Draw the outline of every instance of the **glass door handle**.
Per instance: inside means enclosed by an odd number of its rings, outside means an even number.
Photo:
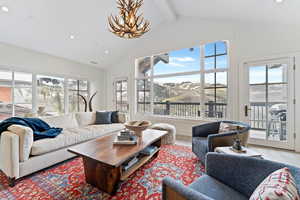
[[[244,108],[245,117],[248,117],[249,115],[249,113],[247,112],[251,111],[251,110],[248,105],[245,105]]]

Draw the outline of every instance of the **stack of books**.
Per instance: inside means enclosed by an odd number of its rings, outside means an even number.
[[[113,143],[115,144],[128,145],[132,145],[137,144],[137,137],[132,134],[131,131],[127,130],[122,130],[118,135],[116,139]]]
[[[126,171],[129,169],[139,161],[140,160],[136,157],[133,158],[123,165],[123,170]]]
[[[157,146],[149,146],[147,147],[140,152],[142,154],[148,156],[154,153],[158,148]]]

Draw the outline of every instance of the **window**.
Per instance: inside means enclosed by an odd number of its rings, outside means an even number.
[[[136,66],[136,90],[137,112],[142,113],[149,113],[157,115],[164,115],[195,118],[199,117],[216,118],[225,118],[227,107],[227,71],[228,65],[227,42],[221,41],[192,48],[184,49],[158,55],[137,59]]]
[[[32,74],[26,73],[7,71],[1,70],[0,73],[0,121],[7,118],[13,116],[23,117],[32,112]]]
[[[68,98],[69,102],[68,105],[68,109],[70,113],[75,112],[81,112],[85,111],[85,105],[83,99],[79,96],[81,95],[87,99],[89,98],[88,81],[82,80],[68,79]]]
[[[205,53],[204,60],[205,58],[204,64],[205,62],[204,71],[204,77],[205,81],[204,83],[205,107],[205,117],[214,118],[222,118],[226,117],[227,97],[227,67],[228,63],[227,56],[227,48],[225,42],[215,42],[217,43],[212,43],[205,45]]]
[[[150,80],[148,79],[139,79],[141,80],[137,80],[137,112],[143,113],[147,113],[150,112]]]
[[[116,103],[115,101],[116,106],[116,110],[123,112],[128,112],[129,108],[128,99],[128,95],[127,90],[128,92],[127,86],[128,88],[128,83],[127,79],[123,80],[119,80],[115,81],[114,86],[115,84],[115,93]]]
[[[85,97],[89,97],[89,83],[87,80],[67,79],[56,77],[41,75],[36,75],[34,74],[0,69],[0,121],[13,116],[20,117],[32,116],[33,113],[37,113],[40,116],[58,115],[67,112],[65,111],[74,112],[80,112],[84,111],[84,103],[79,94]]]
[[[38,108],[38,115],[42,116],[47,115],[45,116],[52,115],[58,115],[64,113],[64,78],[54,77],[41,75],[37,75],[37,86]]]
[[[10,117],[13,115],[13,101],[12,97],[13,83],[13,76],[12,72],[8,71],[2,71],[1,69],[0,74],[0,120]]]
[[[27,73],[15,72],[14,73],[14,88],[13,92],[14,98],[14,116],[22,117],[26,116],[26,114],[32,113],[32,74]]]

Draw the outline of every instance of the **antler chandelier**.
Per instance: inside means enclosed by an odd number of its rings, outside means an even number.
[[[120,8],[120,16],[115,16],[111,15],[108,19],[109,24],[110,28],[110,31],[119,37],[124,38],[132,39],[133,38],[138,38],[149,31],[150,29],[150,22],[146,20],[142,17],[142,14],[138,16],[138,9],[142,6],[143,2],[143,0],[117,0],[118,8],[119,10]]]

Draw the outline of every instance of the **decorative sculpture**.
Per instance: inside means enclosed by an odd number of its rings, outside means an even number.
[[[89,100],[85,97],[83,95],[79,94],[77,95],[79,96],[83,99],[85,107],[84,106],[84,111],[87,112],[88,110],[88,104],[89,106],[89,112],[93,112],[92,104],[92,100],[93,100],[97,93],[96,91],[90,98]]]

